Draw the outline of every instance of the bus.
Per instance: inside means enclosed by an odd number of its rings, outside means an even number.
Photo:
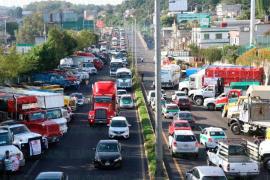
[[[116,76],[117,88],[122,89],[131,89],[132,87],[132,73],[130,69],[126,68],[118,68],[116,72]]]
[[[117,69],[122,68],[124,67],[123,60],[121,59],[112,59],[110,63],[110,76],[116,76],[116,73]]]

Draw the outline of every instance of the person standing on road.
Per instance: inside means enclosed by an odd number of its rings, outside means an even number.
[[[142,71],[141,76],[141,80],[143,83],[144,79],[144,73]]]
[[[7,151],[5,151],[5,156],[3,160],[3,166],[4,174],[4,178],[2,179],[7,180],[11,179],[9,177],[12,171],[12,160],[10,158],[10,153],[7,149]]]

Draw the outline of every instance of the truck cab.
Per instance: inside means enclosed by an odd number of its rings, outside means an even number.
[[[200,105],[199,106],[203,105],[204,99],[207,98],[212,98],[216,97],[218,93],[218,89],[217,86],[213,85],[210,85],[202,89],[194,90],[190,90],[189,93],[189,97],[190,97],[195,101],[196,105]]]
[[[116,79],[117,84],[117,88],[124,89],[129,89],[129,91],[132,87],[132,73],[130,69],[126,68],[120,68],[116,70],[116,75],[117,81]]]

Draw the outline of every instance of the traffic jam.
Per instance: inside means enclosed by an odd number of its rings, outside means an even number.
[[[55,147],[54,145],[60,142],[63,136],[69,133],[69,124],[76,120],[76,114],[80,108],[88,104],[90,105],[87,120],[90,128],[95,128],[95,126],[107,126],[108,134],[107,139],[100,139],[97,145],[94,149],[95,153],[93,164],[95,168],[120,168],[122,165],[122,154],[121,143],[117,141],[120,138],[126,140],[130,138],[130,125],[126,117],[120,115],[120,111],[127,109],[132,109],[136,106],[131,93],[132,87],[132,72],[128,67],[126,43],[126,35],[124,29],[115,28],[109,33],[103,35],[112,38],[111,44],[106,41],[102,41],[99,45],[90,47],[81,51],[74,52],[73,55],[60,60],[58,68],[47,72],[41,72],[32,74],[31,81],[18,84],[10,84],[0,87],[0,112],[1,116],[0,120],[0,155],[5,161],[0,161],[1,165],[1,172],[5,171],[4,167],[13,173],[21,171],[22,167],[29,161],[35,160],[41,158],[43,154]],[[91,78],[99,76],[99,72],[107,65],[109,68],[110,80],[106,80],[91,82]],[[54,177],[68,177],[64,172],[41,172],[35,179],[44,179]],[[91,98],[86,98],[83,93],[77,92],[82,86],[91,86],[92,91]],[[5,166],[1,163],[10,164],[10,166]]]
[[[264,86],[263,81],[264,73],[263,68],[250,67],[227,64],[205,65],[200,68],[187,68],[183,70],[174,58],[169,56],[164,56],[162,61],[161,70],[161,110],[163,129],[164,143],[167,147],[165,151],[171,156],[175,165],[179,169],[184,169],[184,173],[178,170],[182,178],[189,179],[228,179],[232,178],[239,179],[251,178],[266,179],[259,175],[269,169],[270,159],[269,133],[270,107],[269,101],[270,93],[270,86]],[[146,97],[151,115],[154,117],[155,105],[155,97],[154,83],[150,88],[145,88]],[[216,123],[210,119],[204,124],[201,119],[207,119],[207,117],[199,117],[202,113],[200,112],[214,113],[213,117],[218,116],[222,123]],[[228,127],[219,127],[223,123]],[[166,170],[169,168],[166,163]]]

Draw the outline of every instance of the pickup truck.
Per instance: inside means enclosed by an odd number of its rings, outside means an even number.
[[[259,175],[260,171],[258,162],[249,157],[247,153],[246,152],[246,146],[238,142],[231,142],[227,141],[229,142],[220,142],[219,141],[218,146],[216,151],[208,151],[207,154],[207,164],[210,165],[214,165],[219,167],[223,169],[223,170],[227,176],[237,176],[235,177],[244,176],[255,176]]]

